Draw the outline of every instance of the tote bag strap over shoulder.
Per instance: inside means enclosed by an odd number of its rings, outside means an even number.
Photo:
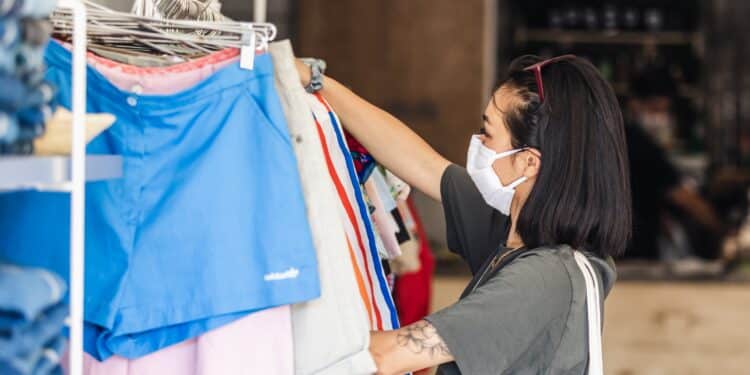
[[[588,340],[589,356],[588,375],[603,375],[603,367],[601,327],[600,290],[597,275],[593,267],[585,255],[578,251],[574,251],[574,257],[579,268],[584,276],[586,288],[586,300],[588,324]]]

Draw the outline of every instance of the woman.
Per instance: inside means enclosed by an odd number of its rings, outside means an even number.
[[[507,79],[495,91],[485,109],[480,133],[471,138],[466,169],[450,163],[403,123],[359,97],[331,78],[315,74],[304,63],[297,64],[304,86],[312,81],[337,112],[345,126],[385,167],[444,205],[449,248],[466,259],[475,277],[457,303],[414,324],[394,331],[372,332],[371,351],[381,374],[399,374],[439,365],[441,374],[486,374],[515,373],[584,374],[589,366],[586,282],[574,256],[574,250],[584,253],[605,296],[615,281],[615,269],[610,257],[624,251],[631,232],[631,210],[626,147],[622,116],[613,90],[592,64],[578,57],[567,55],[544,61],[534,56],[524,56],[512,61]]]

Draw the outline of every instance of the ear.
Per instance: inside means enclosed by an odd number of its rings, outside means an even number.
[[[541,152],[537,149],[533,148],[529,148],[522,152],[520,156],[525,166],[524,170],[523,175],[530,179],[536,178],[539,172],[541,165]]]

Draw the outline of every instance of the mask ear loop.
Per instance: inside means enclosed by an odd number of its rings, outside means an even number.
[[[529,149],[529,147],[524,147],[519,149],[511,150],[496,154],[494,158],[493,163],[495,161],[509,156]],[[522,176],[517,179],[505,187],[512,189],[514,189],[519,185],[523,183],[528,180],[528,176]]]
[[[521,184],[525,182],[529,178],[526,176],[522,176],[513,182],[508,185],[507,187],[511,189],[514,189]]]
[[[518,149],[510,150],[499,153],[497,153],[493,158],[493,162],[503,158],[507,157],[525,150],[525,148],[522,148]]]

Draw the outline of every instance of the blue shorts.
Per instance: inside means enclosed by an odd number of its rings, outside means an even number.
[[[124,157],[123,179],[88,184],[86,194],[86,351],[101,360],[113,354],[135,358],[198,335],[260,309],[314,299],[320,294],[316,259],[305,208],[296,161],[279,98],[275,92],[272,61],[269,55],[257,56],[252,72],[231,64],[189,90],[167,96],[136,95],[119,90],[93,69],[88,68],[88,111],[113,113],[118,122],[87,146],[89,154],[118,154]],[[0,237],[0,256],[16,263],[48,267],[62,275],[68,275],[69,195],[29,192],[0,195],[0,225],[5,236]],[[47,48],[48,80],[59,86],[59,103],[69,108],[71,101],[71,54],[55,42]]]

